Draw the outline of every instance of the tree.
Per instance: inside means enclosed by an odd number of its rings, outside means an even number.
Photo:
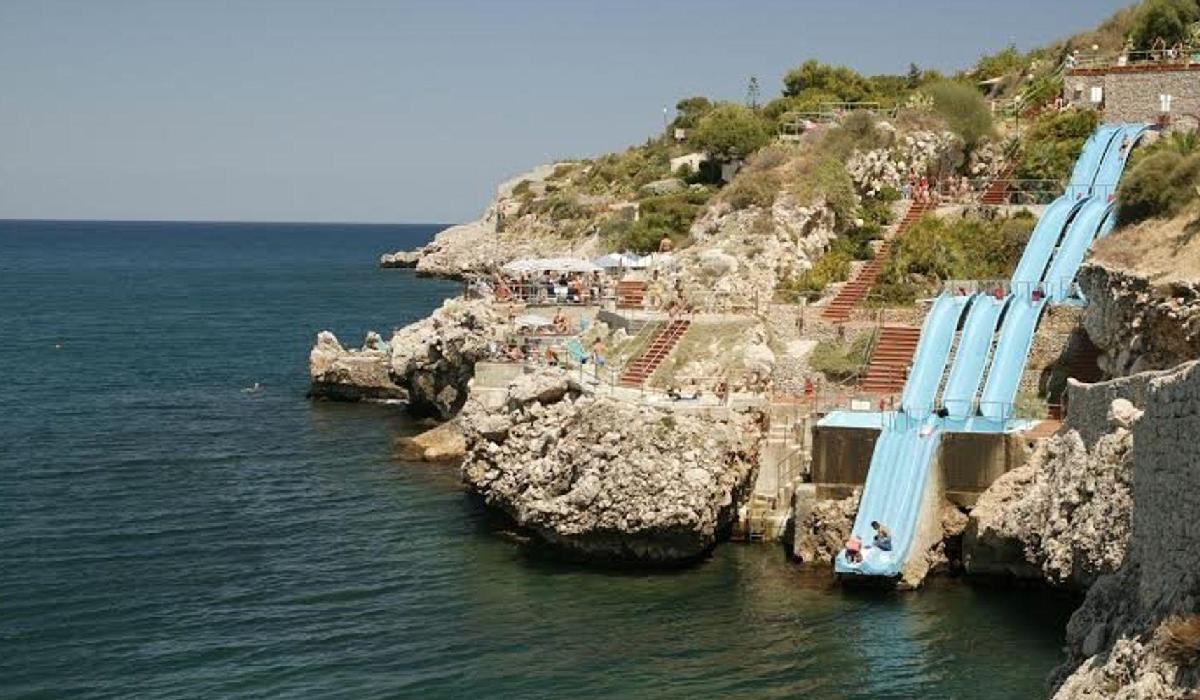
[[[1195,0],[1149,0],[1138,9],[1134,20],[1131,35],[1135,48],[1143,50],[1152,48],[1156,40],[1161,38],[1170,46],[1190,38],[1189,24],[1200,20],[1200,8]]]
[[[905,77],[906,83],[906,87],[911,90],[918,88],[921,84],[922,80],[922,72],[919,66],[915,63],[910,63],[907,73]]]
[[[871,87],[867,79],[850,68],[820,63],[815,60],[810,60],[787,72],[783,80],[785,86],[784,95],[788,97],[797,96],[807,90],[821,91],[836,94],[840,100],[850,102],[866,100],[871,94]]]
[[[693,96],[680,100],[676,105],[677,116],[672,125],[677,128],[694,128],[701,117],[712,109],[714,105],[708,98],[701,96]]]
[[[746,106],[753,110],[757,110],[759,106],[760,92],[760,87],[756,76],[751,76],[748,84],[746,98]]]
[[[753,111],[743,106],[729,103],[724,103],[715,107],[700,119],[691,137],[694,143],[708,152],[714,159],[726,161],[742,159],[769,142],[770,135],[762,119]]]
[[[994,132],[991,113],[982,95],[972,86],[960,82],[942,81],[928,86],[924,90],[933,100],[935,111],[945,118],[952,131],[961,138],[967,148],[972,148]]]

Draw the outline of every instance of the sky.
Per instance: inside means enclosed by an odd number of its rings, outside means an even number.
[[[758,76],[764,100],[777,95],[784,71],[812,57],[871,73],[904,72],[910,64],[953,71],[1011,43],[1025,50],[1095,25],[1129,0],[611,0],[143,0],[0,0],[0,218],[386,222],[458,222],[477,217],[501,181],[549,160],[596,155],[642,141],[663,127],[663,110],[689,94],[743,100],[749,76]]]

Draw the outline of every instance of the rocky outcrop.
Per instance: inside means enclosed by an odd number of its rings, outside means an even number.
[[[561,222],[526,211],[521,193],[535,191],[545,194],[548,188],[547,182],[559,164],[545,164],[501,184],[495,196],[478,220],[450,227],[438,233],[432,241],[417,251],[416,271],[420,275],[453,278],[460,278],[466,275],[491,273],[509,261],[520,258],[568,255],[591,257],[598,253],[597,242],[594,236],[579,236],[580,231],[568,230],[571,222]],[[608,206],[609,202],[594,203],[594,208]]]
[[[894,142],[888,147],[855,152],[846,163],[847,170],[860,192],[871,197],[889,189],[898,192],[911,177],[911,173],[927,173],[941,160],[955,155],[961,163],[962,143],[953,133],[946,131],[915,131],[907,134],[894,136]],[[886,122],[881,122],[877,127],[884,133],[895,134],[896,129]]]
[[[457,420],[451,420],[415,436],[400,438],[397,442],[397,457],[402,460],[432,462],[456,462],[464,456],[466,447],[465,439]]]
[[[711,206],[691,225],[690,234],[693,244],[677,254],[671,278],[680,280],[684,288],[690,290],[705,290],[706,297],[693,300],[697,307],[719,309],[735,305],[744,307],[759,299],[766,302],[781,281],[809,268],[828,248],[836,236],[834,212],[822,202],[804,206],[791,195],[785,193],[778,196],[769,208],[754,206],[737,210],[723,202]]]
[[[383,254],[380,258],[380,267],[385,268],[415,268],[421,256],[423,248],[412,251],[402,251]]]
[[[360,350],[344,348],[333,333],[323,330],[318,336],[309,358],[311,386],[309,395],[316,398],[344,401],[395,400],[407,400],[408,392],[396,383],[390,375],[389,348],[375,332],[369,333]]]
[[[1195,438],[1200,426],[1200,363],[1191,362],[1171,371],[1150,376],[1141,417],[1133,424],[1132,495],[1132,520],[1127,552],[1118,572],[1100,578],[1090,589],[1082,606],[1072,617],[1067,630],[1068,661],[1056,673],[1057,700],[1101,698],[1191,698],[1200,686],[1200,668],[1194,655],[1187,664],[1167,651],[1163,626],[1175,616],[1200,613],[1200,471],[1200,442]]]
[[[1089,303],[1082,323],[1090,339],[1101,349],[1100,366],[1109,376],[1123,376],[1143,371],[1168,368],[1200,356],[1200,283],[1181,281],[1158,285],[1146,277],[1095,263],[1083,265],[1078,276],[1078,282]]]
[[[1108,410],[1108,431],[1088,445],[1077,429],[1069,429],[1040,443],[1027,464],[1002,476],[982,495],[972,511],[964,542],[964,565],[968,574],[1035,579],[1079,589],[1088,587],[1098,576],[1116,570],[1123,560],[1129,533],[1131,498],[1132,427],[1138,413],[1126,399],[1116,399]]]
[[[850,536],[861,495],[861,488],[849,497],[839,500],[814,500],[808,503],[806,508],[801,509],[799,502],[795,511],[792,556],[801,562],[831,565],[835,556],[844,546]]]
[[[543,542],[567,554],[595,562],[666,564],[685,562],[705,554],[731,525],[739,497],[752,485],[759,431],[750,417],[736,415],[725,420],[678,413],[583,394],[566,373],[520,376],[510,387],[503,410],[495,411],[469,401],[461,416],[468,450],[462,466],[465,483],[490,506],[500,509]]]
[[[453,416],[466,400],[468,384],[474,373],[475,362],[491,356],[510,330],[507,321],[487,300],[451,299],[427,318],[396,331],[386,344],[375,332],[370,334],[362,349],[348,350],[342,347],[332,333],[322,331],[310,356],[311,397],[335,400],[404,399],[414,414],[431,416],[444,420]]]

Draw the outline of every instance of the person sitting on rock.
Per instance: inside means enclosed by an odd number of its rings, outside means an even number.
[[[890,532],[886,526],[877,521],[873,521],[869,524],[875,532],[873,540],[874,546],[882,551],[892,551],[892,537]]]
[[[852,564],[860,563],[863,561],[862,546],[862,541],[858,536],[852,534],[845,544],[845,557],[846,561]]]

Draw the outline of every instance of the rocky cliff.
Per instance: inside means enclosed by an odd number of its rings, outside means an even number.
[[[1200,282],[1180,280],[1157,284],[1149,277],[1105,264],[1089,263],[1080,269],[1078,281],[1089,302],[1082,323],[1092,341],[1101,349],[1100,366],[1109,376],[1123,376],[1143,371],[1168,368],[1200,356]]]
[[[487,301],[450,299],[429,317],[398,330],[386,343],[377,334],[371,333],[361,349],[345,349],[329,331],[321,332],[310,355],[311,397],[335,400],[405,399],[413,413],[447,419],[453,416],[466,400],[468,383],[473,375],[476,362],[489,356],[502,341],[509,329],[506,319]]]
[[[1200,638],[1179,635],[1177,620],[1193,618],[1200,610],[1200,462],[1200,363],[1192,362],[1170,371],[1137,376],[1138,390],[1144,389],[1143,413],[1132,427],[1132,519],[1127,551],[1119,571],[1098,579],[1068,625],[1068,661],[1058,670],[1057,700],[1092,698],[1194,698],[1200,686]]]
[[[1000,477],[980,498],[971,512],[963,546],[965,570],[970,574],[1035,579],[1080,589],[1088,587],[1099,575],[1112,572],[1122,563],[1129,534],[1132,426],[1141,413],[1128,401],[1120,398],[1100,410],[1107,418],[1105,429],[1090,442],[1069,421],[1065,430],[1041,443],[1026,464]]]
[[[566,374],[525,375],[512,383],[501,411],[469,401],[460,418],[468,446],[461,470],[469,488],[555,549],[595,562],[670,564],[688,561],[705,554],[731,525],[740,495],[752,485],[760,431],[751,417],[737,415],[722,419],[673,412],[583,394]]]

